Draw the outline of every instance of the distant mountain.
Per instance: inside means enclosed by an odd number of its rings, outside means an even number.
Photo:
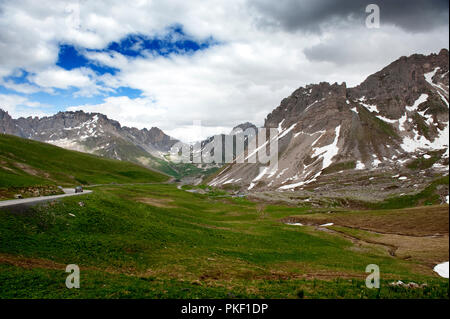
[[[12,198],[17,194],[27,197],[58,194],[62,192],[57,185],[66,186],[118,183],[131,183],[166,182],[169,178],[165,175],[132,163],[103,158],[89,154],[85,154],[64,149],[49,144],[21,138],[16,136],[0,134],[0,200]]]
[[[279,191],[296,190],[321,185],[325,190],[332,183],[337,184],[344,178],[354,175],[353,180],[376,172],[394,175],[407,169],[410,174],[414,167],[423,168],[419,174],[448,174],[449,98],[449,57],[448,50],[444,49],[438,54],[424,55],[415,54],[409,57],[402,57],[369,77],[357,87],[347,88],[346,83],[338,84],[321,83],[299,88],[288,97],[282,100],[279,106],[266,117],[264,128],[278,128],[279,160],[278,170],[272,171],[260,164],[232,164],[223,169],[209,184],[220,187],[226,184],[232,184],[246,190],[275,190]]]
[[[141,130],[120,125],[120,123],[100,113],[86,113],[82,111],[70,112],[60,112],[52,116],[40,118],[34,117],[12,119],[8,113],[0,109],[0,133],[4,133],[48,143],[68,149],[91,153],[110,158],[134,162],[165,173],[175,177],[203,173],[202,169],[191,164],[175,164],[168,161],[166,155],[170,149],[178,140],[172,138],[157,127],[153,127],[149,130],[145,128]]]
[[[200,142],[198,146],[202,153],[209,152],[212,157],[215,153],[215,149],[214,145],[215,141],[215,138],[217,138],[221,141],[222,149],[222,158],[221,165],[226,162],[225,156],[226,138],[228,138],[232,141],[233,145],[233,158],[234,160],[240,151],[236,148],[236,138],[241,136],[244,140],[244,149],[246,149],[249,141],[256,136],[252,133],[257,131],[257,127],[253,124],[249,122],[245,122],[236,126],[232,129],[230,133],[226,134],[220,134],[216,136],[212,136]],[[243,134],[247,129],[250,134]]]
[[[263,165],[247,163],[227,165],[208,183],[212,186],[232,185],[247,191],[279,191],[309,189],[330,189],[331,185],[345,185],[341,182],[345,177],[356,191],[360,190],[365,177],[376,174],[404,178],[398,174],[406,174],[413,183],[387,184],[383,188],[403,190],[404,185],[408,184],[408,191],[418,189],[438,174],[448,174],[449,98],[449,50],[443,49],[439,54],[423,55],[415,54],[408,57],[402,57],[369,77],[358,86],[348,89],[345,83],[330,84],[325,82],[299,87],[266,117],[264,128],[278,128],[279,159],[277,171],[272,171]],[[221,167],[223,163],[207,164],[174,163],[170,161],[169,150],[177,142],[155,126],[149,130],[125,127],[99,113],[62,112],[49,117],[12,119],[10,115],[0,109],[0,132],[49,143],[66,148],[100,155],[106,157],[134,162],[160,171],[178,178],[189,177],[197,182],[199,177],[205,177]],[[201,152],[215,153],[212,137],[199,143]],[[223,141],[240,129],[256,128],[252,123],[244,123],[237,126],[228,134],[219,135]],[[240,154],[234,145],[233,158],[249,155],[247,151]],[[255,136],[250,134],[245,141],[245,147]]]
[[[240,124],[234,127],[232,130],[231,134],[240,130],[244,131],[248,129],[254,129],[256,130],[257,128],[254,124],[249,122],[245,122],[245,123]]]

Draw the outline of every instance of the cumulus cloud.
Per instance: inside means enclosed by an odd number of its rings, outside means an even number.
[[[280,27],[290,31],[300,30],[310,32],[320,32],[324,29],[331,28],[345,24],[363,25],[366,17],[365,9],[368,4],[373,3],[380,7],[381,19],[382,23],[399,27],[407,32],[421,32],[448,25],[449,2],[445,0],[381,0],[370,2],[366,0],[339,1],[331,0],[280,0],[275,2],[270,0],[250,0],[249,5],[259,12],[258,21],[260,26]]]
[[[416,53],[428,54],[431,52],[438,52],[444,47],[448,47],[448,36],[449,34],[448,25],[438,28],[433,32],[421,33],[415,34],[403,31],[394,26],[386,26],[380,29],[372,29],[369,31],[363,27],[349,29],[345,28],[331,32],[327,32],[322,36],[328,40],[310,46],[304,50],[305,55],[310,61],[325,62],[330,62],[342,68],[350,65],[363,64],[382,65],[393,61],[401,56],[407,56]],[[387,51],[380,48],[389,48]]]
[[[15,83],[14,81],[8,80],[4,80],[0,78],[0,85],[1,85],[8,89],[21,93],[30,94],[35,93],[40,91],[40,88],[34,85],[31,85],[27,83]]]
[[[178,109],[173,111],[179,111],[180,120],[175,120],[176,125],[169,125],[173,120],[172,116],[168,116],[168,112],[157,103],[148,98],[138,98],[132,99],[124,95],[119,97],[110,97],[106,98],[105,102],[101,104],[74,106],[67,109],[71,111],[82,110],[89,112],[101,112],[108,115],[109,118],[119,120],[123,126],[142,128],[150,128],[151,126],[162,127],[167,127],[166,133],[175,138],[190,142],[197,141],[209,136],[231,131],[232,127],[224,126],[204,126],[201,120],[193,120],[189,121],[188,117],[183,116],[182,109]]]
[[[77,69],[68,71],[58,67],[54,67],[45,70],[37,74],[30,77],[30,80],[40,86],[46,88],[46,87],[66,89],[72,86],[77,87],[82,87],[92,85],[92,81],[86,73],[89,73],[89,70],[85,69]]]
[[[88,68],[80,68],[68,70],[58,67],[52,67],[28,76],[28,80],[33,84],[31,85],[24,84],[18,85],[13,85],[10,83],[6,83],[7,86],[19,92],[36,89],[36,86],[41,88],[45,91],[53,93],[55,89],[64,89],[77,88],[78,90],[73,93],[75,97],[78,96],[89,97],[107,92],[112,92],[113,90],[101,84],[102,80],[102,77],[97,75],[95,72]]]
[[[49,114],[41,109],[47,107],[47,105],[35,101],[31,101],[27,98],[22,96],[11,94],[0,94],[0,108],[8,112],[11,116],[16,117],[20,117],[37,116],[41,117]]]
[[[191,128],[193,121],[202,121],[205,137],[212,133],[227,132],[237,124],[248,121],[262,126],[266,115],[278,105],[282,99],[300,86],[321,81],[340,82],[346,81],[349,86],[356,85],[366,77],[402,55],[437,52],[443,47],[448,47],[448,2],[413,0],[402,6],[400,1],[379,1],[381,12],[381,29],[367,29],[364,25],[366,3],[362,1],[290,0],[279,1],[253,0],[219,1],[118,1],[49,1],[18,0],[0,3],[0,79],[0,85],[13,91],[30,94],[37,89],[49,91],[76,89],[73,97],[106,95],[103,104],[73,104],[72,108],[103,113],[127,126],[146,127],[157,126],[176,137],[194,139],[197,135]],[[117,42],[130,35],[143,35],[147,37],[167,37],[174,25],[179,25],[192,41],[203,42],[207,39],[214,39],[216,45],[188,54],[173,53],[162,56],[148,50],[142,51],[142,43],[135,43],[133,50],[141,50],[137,56],[128,56],[118,52],[104,49],[112,42]],[[118,70],[112,74],[100,74],[86,67],[67,70],[57,66],[59,44],[70,44],[93,63]],[[28,83],[16,83],[7,78],[19,70],[26,70]],[[140,96],[117,96],[121,88],[131,88],[142,92]]]

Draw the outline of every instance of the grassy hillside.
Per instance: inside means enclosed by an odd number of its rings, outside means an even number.
[[[36,185],[42,186],[84,184],[91,184],[92,193],[45,203],[18,211],[11,208],[0,208],[0,298],[448,298],[448,279],[441,278],[432,270],[435,264],[448,260],[448,205],[427,206],[404,210],[339,211],[334,213],[306,202],[301,207],[250,201],[244,198],[232,198],[225,192],[207,188],[205,194],[192,193],[165,182],[167,177],[131,163],[105,159],[11,136],[0,135],[0,191]],[[366,267],[369,263],[379,265],[381,273],[381,289],[369,289],[365,287]],[[80,266],[80,289],[65,288],[66,267],[69,263]],[[389,284],[399,280],[421,284],[420,288],[413,289]],[[294,221],[301,221],[305,226],[288,225]],[[430,197],[427,191],[417,200]],[[325,227],[319,226],[330,222],[335,225]],[[395,202],[387,206],[399,206]]]
[[[400,234],[381,237],[377,234],[352,228],[364,224],[367,212],[352,212],[350,221],[342,214],[333,219],[338,226],[328,231],[312,226],[301,227],[283,224],[284,219],[294,215],[298,218],[313,219],[317,215],[311,207],[292,207],[254,203],[246,200],[189,193],[169,184],[123,186],[117,185],[94,187],[94,193],[82,196],[84,206],[77,205],[81,198],[67,198],[55,203],[34,208],[25,213],[0,212],[0,281],[2,285],[0,298],[195,298],[448,298],[448,280],[438,277],[432,270],[433,264],[448,259],[448,238],[425,238],[402,235],[401,221],[392,231]],[[68,290],[65,286],[66,264],[77,264],[81,270],[81,288]],[[381,289],[369,289],[365,287],[366,268],[367,264],[378,264],[381,272]],[[389,215],[372,212],[376,230],[381,232],[384,226],[389,224]],[[389,283],[399,280],[427,285],[418,289],[391,287]],[[429,212],[441,221],[449,218],[440,210]],[[319,213],[320,223],[331,221],[332,216]],[[416,212],[409,211],[397,217],[403,219]],[[419,212],[415,220],[421,222],[426,214]],[[400,245],[395,254],[391,255],[391,245]],[[414,241],[423,243],[419,250],[414,250]]]
[[[0,189],[6,189],[45,185],[70,185],[81,184],[85,185],[94,184],[119,183],[158,182],[163,182],[169,178],[165,175],[152,171],[141,166],[126,162],[102,158],[93,155],[67,150],[47,144],[8,135],[0,134]]]
[[[115,145],[114,151],[102,149],[96,150],[94,153],[103,157],[110,158],[115,158],[117,157],[123,160],[135,163],[163,173],[178,179],[185,177],[208,175],[218,169],[214,167],[210,168],[200,168],[193,164],[189,163],[176,163],[151,155],[143,149],[130,142],[118,137],[112,140]],[[95,149],[96,145],[96,138],[90,138],[82,143],[89,149]]]

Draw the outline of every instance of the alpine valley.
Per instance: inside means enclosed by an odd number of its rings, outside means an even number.
[[[209,186],[231,188],[244,193],[251,192],[266,197],[286,198],[283,193],[295,193],[301,198],[306,195],[348,198],[372,201],[381,200],[389,196],[416,193],[422,190],[436,177],[448,174],[449,156],[448,148],[449,126],[449,95],[448,50],[442,49],[439,53],[427,56],[416,54],[409,57],[402,57],[369,77],[356,87],[348,88],[345,83],[325,83],[313,84],[297,89],[266,117],[264,128],[278,128],[279,157],[277,170],[272,170],[268,167],[252,163],[235,163],[230,165],[177,163],[170,162],[170,149],[179,141],[167,135],[157,127],[142,130],[126,127],[100,113],[62,112],[52,116],[40,118],[34,117],[14,119],[7,113],[0,109],[0,132],[48,143],[68,149],[91,153],[114,159],[130,161],[196,184],[205,179]],[[441,202],[448,201],[448,187],[441,187],[439,193]],[[256,128],[252,123],[245,123],[235,127],[231,133],[238,129]],[[213,141],[212,137],[200,143],[203,151]],[[248,157],[247,147],[244,153],[232,155]]]
[[[172,155],[177,141],[158,128],[140,129],[126,127],[100,113],[63,112],[47,117],[12,118],[7,112],[0,111],[0,269],[0,298],[169,298],[223,298],[334,298],[423,298],[448,299],[449,221],[449,150],[449,51],[443,48],[439,53],[401,57],[355,87],[348,88],[346,84],[318,83],[297,89],[266,117],[264,128],[275,128],[278,145],[278,164],[276,168],[246,161],[254,141],[261,137],[250,132],[257,127],[245,121],[219,138],[230,141],[230,136],[244,134],[244,147],[233,147],[232,163],[174,163]],[[210,316],[227,309],[191,302],[172,311]],[[220,154],[212,137],[193,145],[181,144],[194,152]],[[67,289],[67,264],[81,268],[81,289]],[[367,272],[375,265],[380,270],[380,289],[368,289],[366,278],[375,278]],[[234,303],[232,313],[243,313],[247,304]]]
[[[264,128],[278,128],[279,157],[277,170],[257,164],[234,164],[226,166],[209,183],[212,187],[226,187],[232,185],[244,191],[252,191],[264,198],[283,198],[292,201],[321,196],[346,198],[358,200],[378,201],[390,196],[418,193],[437,177],[448,176],[449,160],[448,142],[449,136],[449,93],[448,50],[442,49],[439,53],[426,56],[417,54],[407,57],[402,57],[369,77],[356,87],[348,88],[345,83],[340,84],[318,83],[297,89],[266,117]],[[448,186],[439,190],[439,202],[448,202]]]

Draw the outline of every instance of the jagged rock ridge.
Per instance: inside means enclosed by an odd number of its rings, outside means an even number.
[[[119,122],[109,119],[105,115],[98,113],[86,113],[82,111],[70,112],[60,112],[52,116],[40,118],[33,117],[13,119],[4,111],[0,110],[0,132],[49,143],[67,148],[81,151],[102,154],[112,158],[121,159],[120,152],[120,145],[134,145],[146,152],[155,156],[159,156],[169,150],[171,146],[177,142],[158,128],[152,127],[150,130],[146,129],[139,130],[135,128],[122,127]]]
[[[173,145],[179,141],[167,135],[159,128],[153,127],[149,130],[145,128],[141,130],[124,126],[100,113],[86,113],[82,111],[70,112],[60,112],[52,116],[40,118],[32,117],[14,119],[6,112],[0,109],[0,133],[9,134],[52,144],[68,149],[91,153],[110,158],[134,162],[165,173],[178,177],[179,173],[177,167],[168,161],[165,156]]]
[[[232,164],[225,168],[209,184],[213,186],[222,186],[226,184],[234,184],[246,190],[298,190],[314,182],[318,182],[329,174],[354,172],[358,171],[397,170],[414,159],[426,159],[437,154],[438,158],[432,168],[445,172],[448,168],[448,141],[449,97],[448,50],[444,49],[439,53],[427,56],[416,54],[409,57],[402,57],[368,78],[357,87],[347,88],[346,83],[338,84],[321,83],[299,88],[287,98],[283,99],[278,107],[266,117],[264,128],[279,128],[278,141],[279,147],[278,168],[274,170],[258,164]]]

